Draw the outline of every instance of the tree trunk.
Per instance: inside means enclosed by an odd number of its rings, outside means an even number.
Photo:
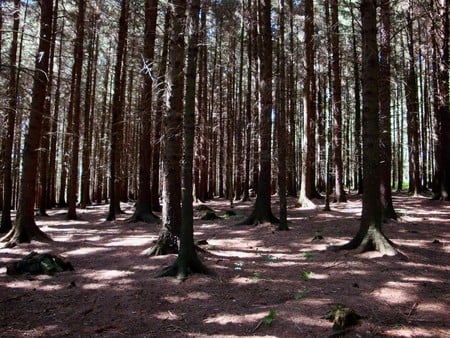
[[[335,174],[335,201],[339,203],[347,201],[343,187],[343,172],[342,149],[342,128],[341,79],[340,73],[341,69],[340,64],[340,53],[339,32],[338,9],[338,0],[331,0],[331,13],[332,35],[331,41],[332,47],[332,61],[333,83],[333,143]]]
[[[14,0],[14,9],[11,46],[10,49],[10,67],[7,97],[8,95],[8,107],[6,117],[6,131],[3,135],[1,154],[2,169],[3,175],[3,194],[2,213],[0,227],[0,233],[4,233],[8,232],[12,229],[11,212],[13,195],[12,194],[12,160],[14,137],[15,119],[17,111],[18,84],[17,67],[18,32],[20,21],[20,0]]]
[[[160,192],[160,165],[161,139],[163,124],[162,122],[165,87],[167,67],[168,49],[169,37],[170,11],[167,11],[165,15],[164,30],[163,42],[157,88],[158,88],[156,105],[153,142],[152,163],[152,180],[151,184],[152,194],[151,200],[152,204],[152,210],[159,212],[162,210],[159,200]]]
[[[120,208],[121,176],[120,170],[121,166],[121,149],[123,134],[123,88],[125,85],[123,67],[123,62],[125,51],[128,27],[128,18],[129,0],[123,0],[121,6],[121,12],[119,20],[119,28],[118,41],[114,79],[114,91],[112,101],[111,141],[110,142],[110,177],[109,188],[110,202],[109,211],[106,220],[111,221],[116,218],[116,214],[121,212]]]
[[[150,255],[159,255],[178,252],[178,245],[177,241],[180,236],[181,218],[181,172],[180,172],[182,148],[182,134],[184,86],[184,68],[185,46],[184,39],[186,0],[176,0],[170,5],[171,15],[169,32],[170,38],[168,80],[169,85],[167,89],[169,98],[167,107],[164,118],[165,132],[164,138],[163,163],[163,200],[162,225],[157,242],[154,247],[146,251]]]
[[[198,48],[198,27],[200,4],[200,0],[192,0],[190,10],[190,24],[188,25],[190,32],[187,55],[186,90],[185,104],[183,126],[184,135],[182,173],[183,177],[182,182],[182,220],[180,238],[180,250],[177,258],[174,264],[163,271],[161,275],[165,276],[172,275],[182,280],[186,279],[189,274],[196,273],[209,273],[209,271],[202,263],[197,255],[194,244],[193,227],[193,178],[192,174],[194,153],[195,120],[196,79]],[[178,15],[178,20],[182,19]]]
[[[389,1],[381,3],[380,56],[380,89],[379,93],[380,103],[380,168],[380,184],[381,202],[383,210],[383,219],[398,219],[393,206],[392,198],[391,179],[391,161],[392,157],[391,138],[391,115],[390,111],[391,107],[391,55],[390,38],[391,40],[390,27],[390,17],[391,13]]]
[[[255,224],[268,222],[277,224],[278,220],[272,213],[271,208],[271,150],[272,106],[272,42],[271,19],[271,4],[269,0],[261,0],[261,4],[259,22],[261,35],[261,40],[264,47],[259,49],[261,55],[259,56],[260,62],[260,94],[259,145],[259,167],[257,196],[252,213],[249,217],[239,224]]]
[[[96,47],[97,43],[97,24],[98,16],[94,13],[91,17],[91,21],[92,21],[89,33],[88,61],[86,82],[84,103],[83,134],[82,159],[81,186],[80,208],[85,208],[91,204],[90,190],[91,182],[91,167],[93,160],[91,157],[92,149],[92,134],[93,126],[91,122],[93,118],[92,105],[92,97],[95,97],[95,87],[94,83],[96,78],[96,67],[98,51]]]
[[[315,85],[314,56],[315,52],[314,43],[314,8],[312,0],[306,0],[305,3],[305,62],[306,74],[304,90],[304,105],[305,109],[303,141],[303,149],[300,192],[298,204],[303,207],[315,207],[315,203],[311,200],[319,195],[316,189],[315,181],[316,155],[316,144],[315,140],[316,134],[316,89]]]
[[[32,93],[31,108],[29,122],[29,128],[25,137],[23,153],[22,171],[19,200],[19,207],[17,211],[17,217],[12,229],[0,241],[8,241],[7,246],[13,246],[17,243],[28,242],[33,239],[40,240],[49,240],[49,237],[38,228],[35,222],[34,213],[34,207],[36,192],[37,171],[38,163],[38,151],[42,131],[43,111],[45,103],[48,78],[50,43],[50,38],[52,34],[53,1],[43,1],[41,5],[40,34],[38,52],[35,61],[35,69]]]
[[[77,220],[76,208],[78,196],[78,169],[79,159],[80,137],[81,100],[81,84],[84,50],[83,46],[84,40],[84,25],[86,6],[85,0],[79,0],[78,5],[77,32],[75,42],[73,71],[72,76],[74,79],[73,96],[70,98],[74,101],[70,105],[73,110],[73,118],[72,125],[67,129],[72,136],[71,158],[69,174],[68,195],[68,208],[67,219]]]
[[[286,166],[286,148],[287,144],[286,139],[286,70],[285,65],[286,61],[284,48],[285,48],[284,34],[285,34],[284,0],[279,0],[279,44],[278,48],[279,58],[279,79],[278,83],[279,87],[278,131],[278,140],[277,144],[278,148],[278,192],[280,204],[279,219],[280,221],[278,227],[279,230],[288,230],[287,215]]]
[[[449,91],[449,38],[450,30],[448,9],[450,0],[441,0],[438,2],[439,8],[439,17],[434,21],[442,22],[442,26],[437,24],[433,25],[433,75],[435,79],[435,83],[433,95],[435,103],[435,123],[434,127],[435,149],[435,171],[433,179],[433,199],[450,200],[450,138],[449,134],[450,124]]]
[[[381,229],[382,223],[382,207],[380,197],[380,149],[379,145],[380,139],[379,116],[378,118],[379,106],[379,95],[380,75],[378,59],[376,13],[376,0],[362,0],[361,5],[362,37],[363,46],[362,65],[363,118],[363,183],[364,187],[362,215],[360,228],[357,234],[350,242],[338,249],[356,249],[360,252],[371,250],[376,250],[387,255],[395,255],[396,251],[392,246],[390,241],[386,238]]]
[[[361,88],[360,81],[360,74],[358,56],[357,46],[356,42],[355,23],[353,7],[351,7],[352,21],[352,33],[353,55],[353,65],[354,85],[355,107],[354,135],[355,141],[355,170],[354,174],[355,190],[357,190],[359,195],[363,193],[363,184],[361,153],[361,101],[360,92]]]
[[[152,91],[153,87],[152,72],[154,61],[154,53],[158,0],[147,0],[145,3],[145,17],[144,50],[143,81],[141,105],[140,111],[141,129],[139,149],[139,187],[138,198],[135,211],[130,221],[135,222],[139,221],[150,222],[155,222],[158,218],[152,213],[152,199],[150,183],[151,179],[150,175],[151,171],[152,145],[151,138],[152,122],[151,124],[152,114]]]
[[[409,68],[407,71],[407,76],[405,84],[405,90],[407,110],[407,117],[408,125],[407,129],[408,133],[409,163],[409,191],[416,195],[422,192],[422,186],[420,174],[419,151],[420,153],[419,132],[419,104],[417,78],[415,67],[415,60],[413,34],[413,21],[408,13],[407,19],[408,33]]]

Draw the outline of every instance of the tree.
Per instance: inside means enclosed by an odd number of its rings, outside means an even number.
[[[116,63],[114,71],[114,91],[112,101],[112,111],[110,151],[110,179],[109,186],[110,202],[109,211],[106,220],[111,221],[115,219],[117,213],[121,213],[120,206],[121,160],[121,150],[123,134],[123,88],[125,85],[123,68],[124,66],[124,56],[126,48],[128,25],[128,18],[129,0],[123,0],[121,4],[121,11],[119,21],[119,25],[118,42],[116,54]]]
[[[419,107],[418,88],[416,71],[415,67],[416,61],[415,52],[414,54],[413,20],[409,11],[407,14],[407,21],[408,41],[407,46],[409,57],[409,65],[406,76],[405,89],[407,112],[407,130],[409,154],[409,191],[416,195],[422,192],[422,185],[420,173],[419,152],[420,152],[419,133]]]
[[[139,193],[135,211],[130,220],[134,222],[141,220],[145,222],[155,222],[158,218],[152,213],[152,197],[150,184],[151,179],[150,175],[151,171],[152,147],[151,141],[152,117],[152,86],[153,88],[152,72],[154,61],[154,51],[158,4],[158,0],[147,0],[145,3],[145,21],[144,44],[144,65],[142,97],[140,112],[141,130],[139,150]]]
[[[85,0],[79,0],[78,4],[77,33],[75,41],[74,54],[74,61],[72,75],[74,79],[73,96],[71,96],[70,106],[73,110],[73,118],[72,125],[67,129],[72,136],[71,161],[70,164],[68,192],[68,208],[67,219],[77,219],[76,210],[78,186],[78,169],[79,159],[80,137],[81,93],[81,83],[84,54],[83,44],[84,42],[84,25],[86,6]]]
[[[434,88],[433,92],[434,102],[434,130],[435,152],[435,172],[433,178],[433,199],[450,200],[450,155],[450,137],[448,131],[450,127],[449,88],[449,43],[450,29],[448,7],[449,9],[449,0],[441,0],[439,1],[430,1],[438,7],[432,12],[438,12],[433,18],[432,34],[433,54],[433,66]]]
[[[316,144],[315,140],[316,120],[316,90],[314,54],[315,54],[314,41],[314,8],[312,0],[305,0],[305,63],[306,73],[304,89],[304,99],[305,113],[304,122],[303,145],[303,149],[301,177],[301,186],[298,204],[304,207],[315,206],[311,199],[319,196],[315,184],[315,171]]]
[[[259,167],[257,193],[257,197],[251,215],[239,224],[255,224],[267,222],[273,223],[277,223],[278,219],[272,214],[271,207],[271,146],[272,138],[271,134],[272,122],[272,43],[271,16],[271,4],[269,0],[261,0],[259,11],[259,25],[261,42],[264,47],[258,48],[260,64],[260,82],[259,86],[260,94],[259,139]]]
[[[14,131],[17,107],[18,85],[17,66],[18,35],[20,20],[20,0],[14,0],[14,7],[13,24],[12,31],[13,29],[10,51],[10,68],[8,86],[8,108],[6,116],[6,131],[3,136],[1,153],[2,159],[1,157],[3,177],[3,198],[2,213],[0,227],[0,233],[5,233],[10,231],[12,227],[11,215],[12,199],[12,158],[14,135]]]
[[[391,68],[391,52],[390,41],[391,37],[390,30],[390,14],[391,16],[390,4],[387,0],[380,3],[381,11],[380,48],[380,90],[379,94],[380,102],[380,152],[381,180],[380,184],[381,200],[383,211],[383,219],[396,219],[397,216],[393,206],[392,198],[391,179],[391,160],[392,156],[391,135]]]
[[[331,14],[332,34],[331,38],[332,52],[333,91],[332,100],[333,98],[333,144],[335,173],[335,198],[336,202],[345,202],[346,200],[345,193],[343,187],[343,173],[342,150],[342,125],[341,80],[340,71],[341,73],[340,58],[339,27],[338,12],[338,0],[331,0]]]
[[[185,37],[186,4],[186,0],[175,0],[168,6],[171,13],[169,32],[170,36],[169,53],[168,84],[167,92],[168,98],[168,106],[165,113],[164,120],[164,127],[165,133],[164,137],[163,164],[163,197],[162,226],[156,244],[146,252],[149,255],[160,255],[178,252],[178,239],[180,235],[181,219],[181,174],[180,170],[182,149],[182,136],[181,129],[183,120],[184,78]]]
[[[280,202],[280,220],[278,228],[280,230],[288,230],[287,220],[286,175],[286,94],[286,77],[284,43],[285,28],[284,9],[284,0],[279,0],[279,38],[278,45],[279,79],[278,87],[279,95],[278,118],[278,138],[277,142],[278,148],[278,191]]]
[[[390,242],[382,232],[382,207],[380,195],[380,149],[379,145],[380,139],[379,114],[379,97],[380,75],[378,57],[376,11],[376,0],[362,0],[360,9],[361,13],[363,50],[362,59],[362,86],[363,108],[362,116],[363,120],[363,184],[364,188],[361,224],[356,236],[348,243],[337,248],[342,249],[356,249],[361,252],[371,250],[376,250],[387,255],[395,255],[396,251]]]
[[[19,196],[19,206],[17,213],[16,220],[12,228],[0,241],[4,242],[8,241],[7,246],[13,246],[17,243],[28,242],[33,239],[40,240],[49,240],[49,237],[36,226],[34,215],[34,206],[36,190],[38,159],[38,150],[40,143],[44,108],[46,97],[46,92],[48,79],[47,75],[49,66],[50,40],[52,33],[53,0],[41,2],[40,30],[38,50],[35,61],[35,67],[32,91],[31,107],[28,130],[25,136],[25,140],[23,152],[22,172]]]
[[[210,273],[208,269],[203,265],[196,253],[193,236],[193,176],[192,172],[193,168],[195,127],[196,78],[198,49],[198,36],[200,0],[192,0],[190,6],[188,26],[190,30],[187,54],[186,90],[183,126],[184,135],[182,173],[183,178],[182,183],[182,219],[180,237],[180,248],[177,259],[174,264],[163,271],[162,276],[173,275],[182,280],[192,273]],[[176,19],[181,20],[179,15]],[[184,5],[180,3],[180,8]],[[183,76],[183,70],[180,75]]]

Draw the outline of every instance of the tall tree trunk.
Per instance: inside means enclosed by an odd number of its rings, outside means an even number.
[[[314,63],[314,56],[315,52],[314,43],[314,8],[312,0],[305,0],[305,62],[306,74],[304,90],[304,104],[306,112],[304,119],[303,148],[301,179],[301,186],[298,204],[304,207],[310,207],[315,205],[312,199],[319,196],[315,185],[316,151],[316,144],[315,140],[316,134],[316,95]]]
[[[190,8],[190,24],[188,25],[190,32],[187,55],[186,90],[185,104],[183,125],[184,139],[183,145],[182,184],[182,220],[180,238],[180,250],[177,259],[173,265],[163,271],[162,275],[173,275],[182,280],[186,279],[189,274],[196,273],[209,273],[208,269],[201,262],[196,252],[194,243],[193,220],[193,178],[192,174],[194,153],[195,123],[196,78],[198,49],[198,27],[200,4],[200,0],[192,0]]]
[[[438,18],[436,18],[432,33],[433,43],[433,64],[434,90],[433,95],[435,104],[434,121],[435,159],[435,171],[433,179],[433,199],[450,200],[450,138],[449,134],[450,124],[449,91],[449,38],[450,30],[448,9],[450,0],[439,0]],[[439,26],[437,22],[443,22]]]
[[[164,126],[165,133],[164,137],[163,164],[163,200],[162,225],[156,245],[146,252],[150,255],[159,255],[178,252],[178,245],[177,241],[180,236],[181,218],[181,175],[180,168],[181,164],[182,144],[183,103],[184,95],[184,69],[185,47],[184,34],[186,14],[186,0],[176,0],[171,3],[169,9],[171,13],[169,33],[170,37],[168,80],[169,85],[167,89],[168,103],[164,118]]]
[[[342,124],[341,81],[340,53],[339,32],[338,7],[338,0],[331,0],[331,15],[332,33],[331,37],[332,51],[333,92],[333,147],[334,155],[335,177],[335,198],[336,202],[345,202],[346,198],[343,186],[343,172],[342,149]]]
[[[62,76],[62,64],[63,60],[62,56],[64,29],[64,21],[62,21],[59,31],[61,35],[59,42],[60,43],[58,53],[58,68],[54,100],[53,109],[54,109],[51,121],[51,131],[49,157],[49,175],[47,185],[48,196],[49,200],[47,202],[48,207],[54,207],[56,204],[56,189],[57,167],[56,163],[58,134],[58,126],[60,115],[61,88]],[[55,33],[58,29],[57,25],[57,16],[54,20],[54,28]],[[57,13],[59,1],[55,1],[55,13]],[[54,42],[56,45],[56,36]]]
[[[144,50],[143,81],[141,105],[140,111],[141,119],[141,124],[139,142],[139,186],[138,199],[136,205],[136,209],[130,220],[134,222],[140,221],[149,222],[155,222],[157,218],[152,211],[152,199],[150,183],[151,179],[150,175],[151,171],[152,145],[151,138],[152,122],[152,102],[153,76],[152,72],[154,61],[154,49],[155,45],[158,4],[158,0],[147,0],[145,3],[145,17]]]
[[[260,84],[259,86],[260,94],[259,145],[259,169],[258,178],[257,197],[251,214],[248,218],[241,222],[241,224],[255,224],[268,222],[277,224],[278,220],[272,213],[271,208],[271,146],[272,138],[271,134],[272,124],[272,42],[271,19],[271,4],[269,0],[260,0],[259,20],[260,36],[262,44],[265,48],[259,48],[260,53],[259,57],[260,61]]]
[[[391,184],[391,161],[392,157],[391,136],[391,68],[391,52],[390,41],[391,37],[390,30],[390,16],[391,14],[390,3],[386,1],[381,3],[380,56],[380,89],[379,93],[380,103],[380,168],[380,184],[381,202],[383,210],[383,219],[398,219],[393,206]]]
[[[157,88],[158,88],[157,97],[155,116],[152,159],[152,181],[151,183],[152,195],[151,199],[152,203],[152,210],[158,212],[162,210],[159,200],[160,192],[160,168],[161,138],[163,125],[162,121],[163,115],[164,95],[165,93],[168,51],[169,37],[169,28],[171,15],[168,9],[165,14],[163,42],[161,57],[159,64],[160,64]]]
[[[387,255],[395,255],[396,251],[392,246],[390,241],[386,238],[381,229],[382,223],[382,207],[380,197],[380,149],[379,145],[380,139],[379,116],[378,118],[379,106],[379,97],[380,75],[378,59],[376,13],[376,6],[377,0],[362,0],[361,5],[363,54],[362,57],[362,81],[363,103],[363,183],[364,187],[362,217],[359,231],[356,235],[350,242],[338,248],[343,249],[356,249],[361,252],[369,250],[376,250]]]
[[[0,240],[5,242],[8,241],[7,246],[13,246],[17,243],[28,242],[33,239],[40,240],[49,240],[49,237],[38,228],[35,222],[34,213],[34,208],[36,192],[37,171],[38,163],[38,151],[41,136],[43,116],[43,111],[45,103],[48,78],[49,59],[50,49],[50,40],[52,33],[53,0],[41,2],[40,35],[38,51],[35,61],[35,69],[32,92],[31,108],[29,120],[29,128],[25,137],[23,153],[22,172],[20,188],[19,204],[16,220],[12,229]]]
[[[92,105],[92,98],[95,91],[94,81],[96,77],[97,47],[97,16],[94,12],[91,16],[91,25],[89,33],[88,58],[84,103],[83,130],[82,162],[81,183],[81,190],[80,207],[85,208],[91,204],[90,190],[91,182],[91,166],[93,161],[91,157],[92,149],[92,134],[93,126],[91,122],[93,118]]]
[[[78,171],[79,159],[80,137],[81,100],[81,85],[84,50],[83,46],[84,42],[84,25],[86,6],[85,0],[80,0],[78,3],[78,13],[74,54],[74,61],[72,75],[74,79],[73,96],[70,98],[74,101],[70,105],[73,110],[73,118],[72,125],[67,129],[72,136],[72,145],[71,150],[68,192],[68,208],[67,219],[77,220],[76,208],[78,196]]]
[[[3,132],[3,139],[1,143],[2,148],[1,151],[2,158],[1,158],[3,177],[3,194],[2,213],[0,227],[0,233],[4,233],[8,232],[12,229],[11,212],[13,195],[12,194],[12,160],[14,137],[14,131],[16,119],[18,90],[17,61],[18,37],[18,33],[20,21],[20,0],[14,0],[14,7],[12,37],[10,51],[10,67],[8,85],[8,90],[7,94],[8,98],[8,107],[6,117],[6,132]]]
[[[284,47],[285,49],[285,40],[284,42],[285,29],[284,0],[279,0],[279,40],[278,44],[279,62],[279,90],[278,129],[278,140],[277,144],[278,148],[278,191],[280,203],[279,219],[280,221],[278,227],[279,230],[288,230],[287,217],[286,166],[286,144],[287,146],[286,137],[286,70],[285,65],[286,61]]]
[[[39,174],[40,186],[39,209],[39,214],[42,216],[48,216],[46,211],[49,206],[48,204],[49,200],[49,192],[48,177],[53,174],[49,170],[54,169],[49,166],[52,119],[51,113],[52,105],[53,80],[54,76],[53,72],[56,36],[56,27],[58,15],[58,0],[56,0],[55,3],[52,26],[54,27],[51,39],[50,55],[50,59],[47,89],[48,97],[45,102],[44,108],[43,125],[39,158]]]
[[[419,105],[418,92],[417,77],[415,67],[415,59],[413,33],[413,20],[408,12],[407,18],[408,34],[408,42],[409,64],[405,86],[406,102],[407,107],[408,135],[409,161],[409,191],[417,195],[422,192],[422,186],[420,174],[419,151],[420,153],[419,132]]]
[[[120,208],[121,176],[120,170],[121,166],[121,149],[123,134],[123,98],[125,82],[123,69],[124,65],[124,58],[128,27],[128,18],[129,0],[123,0],[121,6],[121,11],[119,21],[119,28],[118,41],[114,79],[114,91],[112,99],[112,114],[111,129],[110,152],[110,177],[109,188],[110,202],[109,211],[106,220],[111,221],[116,218],[116,214],[121,212]]]
[[[355,171],[354,176],[355,188],[358,192],[358,194],[363,194],[363,185],[361,153],[361,99],[360,92],[361,88],[360,81],[360,75],[358,55],[356,40],[354,11],[353,6],[351,7],[352,21],[351,19],[352,27],[353,60],[354,89],[355,105],[354,137],[355,141]]]

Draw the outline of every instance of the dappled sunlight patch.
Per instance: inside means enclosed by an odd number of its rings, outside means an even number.
[[[289,320],[295,324],[301,327],[302,326],[309,326],[322,328],[324,332],[328,331],[330,329],[330,325],[328,321],[323,320],[319,320],[316,318],[311,316],[297,315],[295,313],[290,316]]]
[[[395,282],[386,282],[385,286],[373,291],[371,295],[380,300],[386,302],[390,304],[398,304],[407,303],[416,300],[415,290],[416,286],[412,284],[407,283]]]
[[[308,279],[313,279],[320,280],[327,279],[331,276],[328,274],[313,273],[315,272],[311,273],[308,277]]]
[[[81,288],[85,290],[97,290],[102,289],[109,288],[109,285],[106,283],[86,283],[82,285]]]
[[[211,297],[208,293],[197,291],[199,292],[193,292],[189,293],[185,296],[179,296],[179,295],[163,297],[162,299],[166,300],[167,302],[175,304],[188,300],[207,300],[211,298]]]
[[[106,247],[110,247],[125,246],[123,247],[138,246],[148,245],[152,242],[151,238],[146,237],[142,236],[129,236],[119,239],[115,240],[105,244]]]
[[[436,335],[428,330],[420,328],[421,327],[409,327],[411,326],[405,327],[401,325],[400,324],[398,328],[389,329],[384,331],[384,335],[385,334],[391,337],[424,337],[422,338],[429,337],[436,337]],[[444,332],[443,330],[439,330],[438,328],[434,328],[437,330],[442,332],[442,337],[444,337],[448,336],[448,332]]]
[[[85,273],[82,275],[93,280],[104,281],[110,281],[114,280],[116,284],[124,284],[131,283],[133,279],[125,278],[131,276],[135,273],[134,272],[121,270],[97,270],[94,272]]]
[[[69,251],[66,252],[65,255],[70,256],[75,256],[92,255],[101,253],[107,251],[108,249],[101,247],[83,247],[81,248]]]
[[[257,322],[262,320],[267,314],[267,310],[263,312],[261,312],[250,314],[237,314],[223,313],[215,314],[203,320],[203,322],[207,324],[213,324],[226,325],[230,323],[235,324],[257,323]]]
[[[183,318],[179,316],[180,315],[174,313],[171,311],[163,311],[165,312],[160,312],[153,315],[156,319],[166,321],[166,320],[173,321],[181,320]]]

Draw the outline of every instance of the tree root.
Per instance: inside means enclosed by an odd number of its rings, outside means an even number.
[[[177,254],[178,252],[178,248],[176,247],[160,243],[156,243],[154,246],[144,251],[144,255],[151,257],[155,256],[159,256],[171,254]]]
[[[160,223],[160,218],[156,215],[151,212],[142,213],[136,212],[132,215],[132,216],[127,219],[126,218],[126,223],[132,223],[143,222],[151,224],[156,224]]]
[[[188,276],[196,273],[213,276],[216,274],[212,270],[208,269],[200,260],[196,254],[192,257],[185,263],[179,256],[173,264],[163,269],[163,271],[159,273],[156,277],[175,277],[179,280],[182,281],[186,280]]]
[[[315,203],[312,200],[305,196],[301,196],[297,202],[295,206],[297,207],[308,208],[315,208],[317,207]]]
[[[334,251],[343,250],[355,250],[356,253],[361,253],[371,251],[377,251],[384,255],[389,256],[402,255],[395,249],[395,244],[391,241],[384,235],[382,231],[374,226],[370,226],[365,233],[358,232],[358,234],[349,242],[341,246],[333,246],[329,248]]]
[[[18,244],[23,243],[28,243],[34,240],[40,242],[46,242],[48,243],[54,241],[50,237],[38,228],[36,228],[31,234],[26,232],[25,234],[26,230],[20,231],[22,232],[17,231],[14,226],[7,234],[0,238],[0,242],[6,243],[2,246],[5,248],[10,248],[14,247]]]

